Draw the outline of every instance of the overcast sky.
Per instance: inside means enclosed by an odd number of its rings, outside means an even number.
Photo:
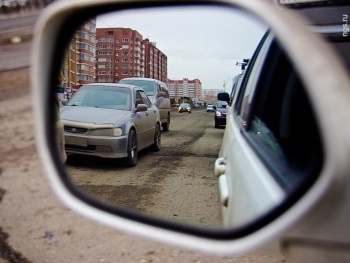
[[[119,27],[130,28],[138,31],[145,38],[149,38],[151,42],[156,42],[156,47],[168,57],[168,79],[201,79],[203,88],[221,89],[226,82],[226,90],[229,91],[232,85],[232,78],[240,72],[240,67],[236,66],[236,62],[240,62],[245,58],[250,58],[266,30],[266,26],[254,19],[238,12],[227,8],[212,8],[196,7],[176,8],[172,7],[167,9],[150,9],[126,11],[100,16],[97,19],[97,28]]]

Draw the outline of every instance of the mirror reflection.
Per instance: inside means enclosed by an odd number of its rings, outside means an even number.
[[[77,30],[67,50],[57,82],[57,95],[61,120],[58,125],[64,135],[58,141],[59,148],[64,149],[63,153],[66,169],[73,183],[87,193],[110,204],[131,209],[181,223],[217,228],[221,226],[218,186],[218,178],[214,174],[214,163],[218,156],[225,128],[224,118],[229,107],[217,99],[217,94],[224,92],[231,93],[234,77],[242,71],[241,65],[250,58],[267,29],[261,22],[238,11],[214,7],[191,7],[175,8],[165,8],[121,11],[97,16]],[[221,119],[213,112],[221,109]]]

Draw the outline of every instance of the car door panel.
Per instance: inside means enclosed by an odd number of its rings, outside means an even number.
[[[135,121],[137,136],[138,145],[138,149],[140,150],[146,147],[147,145],[149,125],[149,114],[148,110],[146,111],[140,111],[135,113]],[[136,108],[138,104],[144,104],[143,99],[142,101],[141,91],[137,90],[136,93]]]
[[[231,125],[228,129],[235,132],[229,134],[229,143],[227,153],[223,158],[230,161],[224,164],[225,168],[225,174],[226,181],[221,182],[219,189],[219,193],[221,198],[226,195],[225,186],[230,194],[229,195],[226,206],[222,205],[222,218],[224,227],[238,227],[253,221],[263,214],[280,203],[284,198],[285,194],[283,190],[270,176],[270,174],[251,148],[242,134],[238,125],[234,122],[232,116],[231,119],[227,125]]]

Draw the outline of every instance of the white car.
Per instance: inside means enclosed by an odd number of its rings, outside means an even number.
[[[349,228],[350,210],[350,127],[349,24],[350,6],[347,1],[340,0],[324,1],[285,0],[273,1],[252,0],[166,1],[133,1],[123,2],[108,0],[93,1],[82,0],[78,1],[59,1],[47,9],[39,22],[33,46],[32,86],[34,90],[37,144],[54,190],[68,207],[92,219],[122,230],[180,246],[219,255],[229,255],[241,253],[258,247],[281,248],[283,252],[301,262],[350,262],[350,232]],[[182,6],[188,9],[190,4],[201,8],[207,4],[212,8],[216,5],[225,13],[236,7],[251,14],[270,27],[249,62],[240,85],[236,89],[228,110],[226,127],[220,152],[214,168],[214,173],[218,180],[223,228],[213,228],[179,223],[126,210],[121,207],[112,207],[85,197],[69,180],[51,145],[54,141],[52,127],[54,109],[47,99],[53,91],[54,77],[65,54],[58,46],[68,46],[75,31],[83,21],[104,12],[129,8],[160,6],[167,8]],[[205,43],[197,49],[206,48]],[[222,64],[211,66],[221,68]],[[247,32],[253,36],[256,32]]]

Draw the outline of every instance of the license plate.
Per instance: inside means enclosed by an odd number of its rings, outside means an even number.
[[[88,146],[87,141],[87,139],[83,138],[76,137],[72,137],[66,136],[65,141],[66,144],[74,145],[79,146],[86,147]]]

